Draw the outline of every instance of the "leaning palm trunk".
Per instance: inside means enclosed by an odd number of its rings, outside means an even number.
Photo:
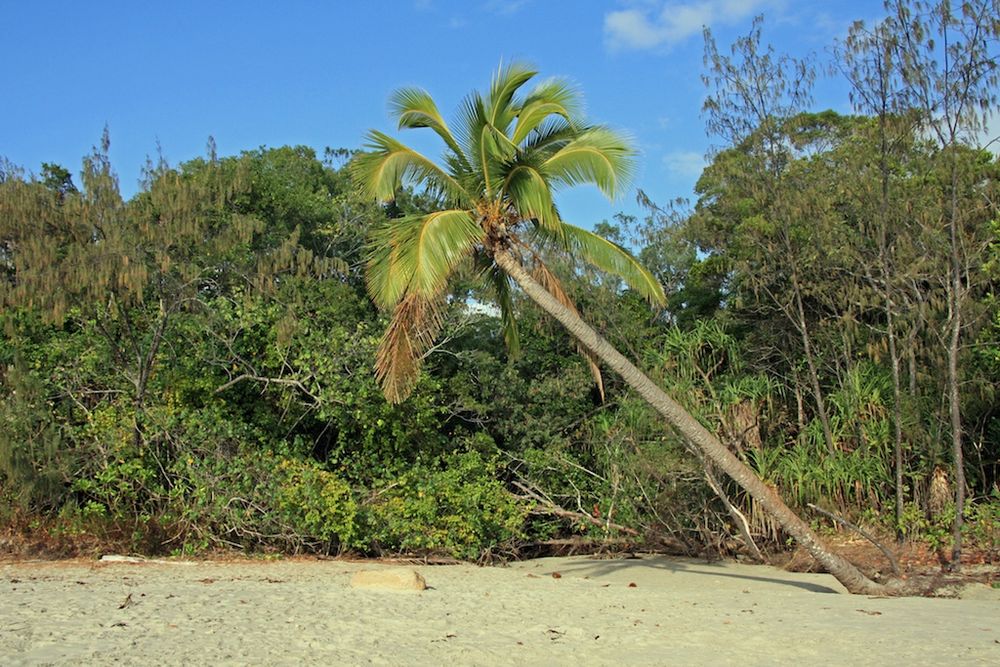
[[[573,336],[617,373],[691,443],[746,491],[831,574],[852,594],[888,594],[901,592],[901,588],[873,582],[848,561],[826,548],[811,528],[788,507],[776,493],[691,415],[570,309],[562,304],[531,277],[518,260],[507,250],[499,249],[494,252],[494,260],[524,291],[535,302],[566,327]]]
[[[352,175],[365,195],[381,201],[391,200],[405,179],[423,184],[442,198],[445,208],[392,220],[372,233],[366,276],[368,290],[378,307],[392,310],[392,318],[381,343],[374,369],[388,400],[403,402],[417,381],[421,360],[432,342],[440,322],[436,305],[442,300],[449,276],[470,259],[497,296],[507,347],[516,354],[519,339],[510,296],[510,278],[569,330],[594,357],[602,359],[617,372],[714,464],[735,480],[852,593],[878,594],[902,591],[871,582],[848,562],[825,549],[815,534],[749,469],[700,424],[579,318],[555,277],[542,270],[544,286],[529,275],[509,249],[522,248],[535,255],[525,240],[560,246],[567,253],[619,278],[653,303],[665,304],[664,288],[629,252],[597,235],[563,222],[553,201],[553,187],[590,183],[612,198],[623,189],[632,171],[635,152],[626,137],[604,126],[589,125],[576,118],[580,101],[570,85],[558,80],[543,82],[522,99],[517,92],[537,73],[522,64],[500,67],[486,96],[474,92],[463,103],[458,120],[462,131],[454,135],[431,97],[420,89],[400,89],[390,100],[400,128],[431,128],[447,145],[445,169],[382,132],[369,132],[368,150],[352,162]]]

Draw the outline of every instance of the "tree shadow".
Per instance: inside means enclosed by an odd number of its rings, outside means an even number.
[[[726,571],[723,567],[700,561],[654,556],[655,557],[600,560],[593,559],[579,560],[565,560],[550,569],[564,575],[597,578],[619,575],[637,569],[656,569],[674,573],[681,572],[700,575],[766,583],[795,588],[814,593],[829,594],[838,594],[842,592],[830,587],[816,583]]]

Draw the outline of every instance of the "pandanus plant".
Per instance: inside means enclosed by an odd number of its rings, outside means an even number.
[[[599,361],[616,372],[654,407],[689,443],[742,487],[852,593],[886,593],[888,587],[871,581],[849,562],[828,550],[805,522],[708,430],[582,320],[554,274],[544,265],[541,249],[554,246],[619,278],[656,305],[665,302],[662,287],[628,251],[593,233],[563,221],[553,196],[562,187],[591,183],[611,199],[624,190],[633,171],[636,152],[627,136],[605,126],[588,124],[582,120],[580,98],[575,88],[559,78],[542,81],[524,95],[522,90],[538,73],[523,64],[513,64],[499,68],[485,97],[476,91],[464,99],[453,125],[447,123],[427,91],[405,87],[392,94],[390,107],[400,129],[429,128],[444,142],[445,152],[440,165],[383,132],[370,131],[365,151],[351,163],[352,175],[366,197],[391,202],[403,183],[423,187],[443,204],[439,210],[392,219],[372,232],[366,284],[374,302],[393,313],[377,354],[375,371],[388,400],[399,403],[409,395],[419,375],[421,360],[441,326],[441,307],[450,279],[463,264],[473,263],[492,288],[500,310],[505,341],[512,352],[517,352],[519,336],[511,298],[513,283],[575,336],[600,386]]]

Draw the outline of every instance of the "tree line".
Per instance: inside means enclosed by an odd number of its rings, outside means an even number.
[[[43,527],[71,541],[113,540],[137,550],[189,552],[209,548],[438,553],[471,559],[516,555],[575,536],[688,550],[740,551],[759,557],[791,536],[808,547],[827,512],[905,538],[929,540],[960,564],[963,540],[995,550],[1000,529],[997,307],[997,160],[980,139],[996,103],[997,3],[931,4],[897,1],[874,27],[858,23],[834,50],[836,71],[850,84],[853,115],[811,108],[816,62],[783,57],[762,43],[761,21],[725,55],[706,32],[706,128],[720,143],[699,180],[695,202],[657,203],[638,193],[648,215],[600,223],[593,232],[565,224],[554,205],[553,186],[592,182],[611,195],[626,185],[634,150],[612,130],[583,121],[574,89],[554,80],[529,88],[535,72],[518,64],[499,70],[485,93],[470,96],[451,125],[422,90],[403,89],[391,100],[401,127],[435,131],[449,156],[439,166],[380,131],[358,152],[288,147],[201,158],[176,166],[150,161],[139,194],[123,199],[108,154],[108,135],[84,161],[78,181],[61,165],[45,164],[37,176],[5,162],[0,168],[0,320],[0,500],[10,525]],[[546,311],[571,328],[581,315],[593,325],[566,337]]]

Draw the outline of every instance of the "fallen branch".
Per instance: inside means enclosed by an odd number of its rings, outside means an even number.
[[[700,457],[707,483],[724,505],[737,527],[742,537],[744,544],[756,561],[762,563],[768,562],[753,539],[748,521],[740,510],[732,503],[715,476],[711,463],[702,456]]]
[[[821,514],[854,531],[870,542],[880,550],[889,562],[894,575],[898,577],[902,574],[897,560],[893,553],[873,536],[869,533],[858,526],[841,517],[819,507],[811,503],[807,503],[808,507]]]
[[[602,528],[613,528],[629,535],[639,536],[639,532],[633,529],[610,521],[602,520],[584,512],[568,510],[557,505],[528,487],[516,481],[512,483],[526,494],[520,498],[533,501],[537,504],[530,512],[537,514],[544,514],[584,521]]]

